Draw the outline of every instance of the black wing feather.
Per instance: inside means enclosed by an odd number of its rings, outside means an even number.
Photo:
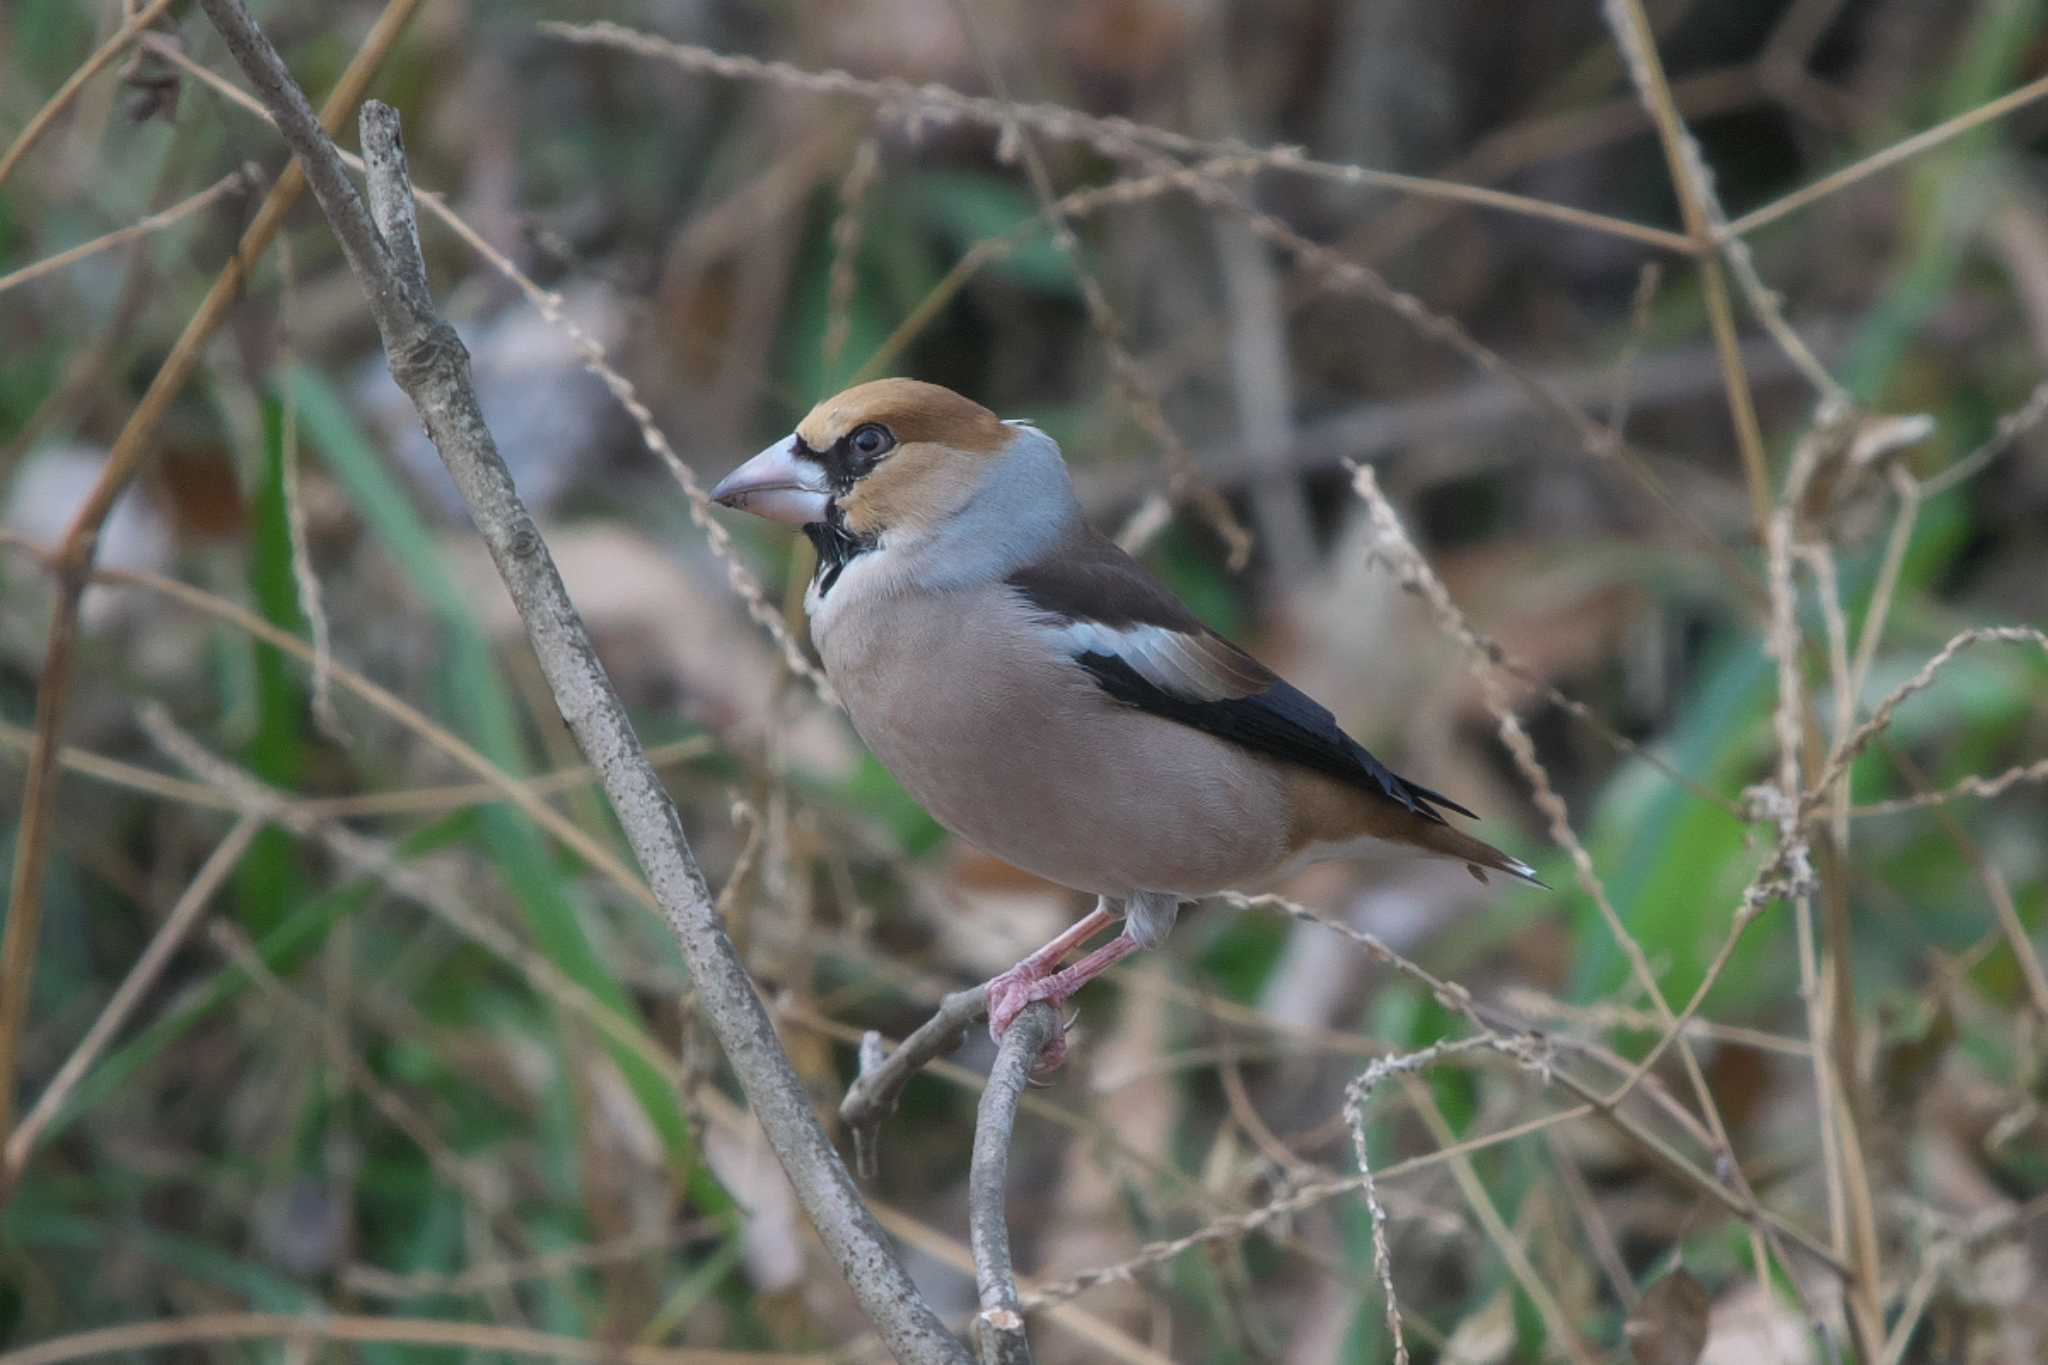
[[[1179,692],[1145,677],[1124,658],[1098,651],[1078,652],[1074,658],[1110,698],[1383,796],[1428,819],[1442,821],[1436,806],[1471,817],[1473,812],[1440,794],[1399,777],[1341,729],[1330,711],[1213,633],[1172,593],[1113,542],[1078,522],[1057,551],[1010,576],[1008,582],[1051,626],[1087,620],[1115,631],[1147,626],[1180,635],[1199,656],[1224,655],[1224,664],[1203,681],[1226,692],[1245,682],[1255,689],[1242,696],[1202,696],[1198,686]]]
[[[1318,771],[1351,785],[1372,788],[1418,815],[1441,822],[1436,805],[1470,817],[1474,813],[1439,793],[1401,778],[1342,730],[1329,710],[1277,676],[1265,690],[1240,698],[1201,701],[1180,696],[1146,679],[1121,657],[1098,652],[1077,654],[1076,660],[1112,699],[1273,756]]]

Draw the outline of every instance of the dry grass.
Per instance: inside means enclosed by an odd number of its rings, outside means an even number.
[[[1665,8],[1615,0],[1574,57],[1542,53],[1549,93],[1426,177],[1290,147],[1307,93],[1400,91],[1396,62],[1369,80],[1317,64],[1232,10],[1217,34],[1160,6],[1125,49],[1079,18],[1027,39],[1010,9],[934,1],[890,60],[826,17],[709,36],[519,16],[471,43],[389,5],[328,102],[335,121],[379,79],[406,108],[431,219],[437,292],[531,312],[561,339],[533,386],[585,368],[612,409],[550,400],[639,438],[627,456],[592,438],[550,520],[675,549],[656,583],[600,566],[570,583],[664,752],[726,914],[822,1107],[843,1091],[864,1029],[901,1033],[1070,910],[1063,896],[950,852],[851,749],[783,591],[802,566],[721,522],[700,482],[828,384],[909,368],[1042,412],[1083,470],[1135,461],[1149,496],[1099,505],[1208,611],[1229,614],[1398,763],[1549,839],[1554,895],[1502,892],[1481,918],[1465,889],[1327,877],[1188,922],[1177,951],[1084,999],[1074,1064],[1050,1091],[1023,1095],[1011,1177],[1022,1303],[1040,1359],[1603,1359],[1691,1338],[1641,1302],[1674,1264],[1699,1284],[1709,1359],[1741,1359],[1744,1316],[1787,1323],[1786,1360],[2027,1359],[2048,1344],[2041,828],[2048,642],[2039,620],[2041,480],[2018,458],[2048,406],[2014,245],[1982,227],[2023,185],[2047,84],[1997,15],[1931,21],[1911,54],[1877,41],[1901,6],[1796,0],[1717,79]],[[259,1339],[673,1361],[874,1357],[879,1349],[821,1262],[690,1012],[685,974],[644,923],[651,897],[483,597],[413,491],[346,452],[352,422],[298,375],[340,375],[364,343],[321,229],[284,218],[297,178],[280,176],[247,225],[219,222],[275,141],[195,23],[172,40],[155,5],[106,10],[76,69],[9,71],[0,293],[88,369],[0,398],[7,432],[76,432],[113,452],[62,539],[6,531],[0,746],[23,757],[0,1013],[0,1132],[5,1132],[0,1363]],[[875,1210],[956,1322],[972,1314],[963,1183],[986,1048],[961,1058],[932,1065],[885,1123]],[[1525,405],[1508,462],[1469,473],[1455,429],[1376,467],[1295,469],[1268,458],[1309,416],[1441,387],[1489,376]],[[243,495],[226,534],[182,524],[182,563],[111,567],[101,527],[132,477],[170,518],[192,490],[162,449],[201,443]],[[1265,62],[1229,70],[1243,131],[1180,133],[1171,71],[1232,34]],[[118,257],[167,281],[119,338],[63,291]],[[1653,352],[1704,332],[1716,371],[1688,400],[1646,410],[1631,382]],[[1720,123],[1745,98],[1785,107],[1802,147],[1759,172]],[[182,82],[174,125],[112,123],[111,66]],[[112,171],[145,134],[177,157],[154,208]],[[1214,290],[1206,255],[1244,232],[1264,293]],[[1552,197],[1653,170],[1668,184],[1675,229],[1629,194]],[[1370,50],[1432,63],[1476,51],[1397,23]],[[492,129],[492,85],[539,72],[516,139]],[[1756,381],[1741,342],[1752,325],[1784,354],[1797,391]],[[1548,377],[1560,352],[1602,382],[1591,405]],[[129,409],[128,349],[165,358]],[[1259,326],[1271,345],[1218,358],[1216,339]],[[1245,527],[1301,529],[1311,544],[1260,547]],[[1868,105],[1906,82],[1948,101]],[[278,24],[315,90],[310,37]],[[691,156],[677,184],[635,180]],[[630,121],[678,118],[674,143]]]

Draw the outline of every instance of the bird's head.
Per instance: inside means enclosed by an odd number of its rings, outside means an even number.
[[[723,478],[710,495],[721,504],[798,526],[832,522],[865,539],[935,527],[960,513],[1012,452],[1020,427],[999,419],[986,408],[942,386],[906,379],[885,379],[857,386],[817,404],[790,435],[772,444]]]

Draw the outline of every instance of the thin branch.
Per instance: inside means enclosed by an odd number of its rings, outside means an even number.
[[[474,774],[628,896],[653,910],[658,903],[641,877],[614,851],[540,797],[532,784],[514,778],[465,741],[392,692],[345,665],[331,659],[327,662],[333,681]],[[139,571],[98,569],[89,576],[88,582],[139,586],[221,619],[256,639],[317,668],[317,652],[304,641],[236,603],[174,579]],[[18,545],[48,562],[55,558],[14,534],[0,530],[0,544]]]
[[[1003,137],[1014,141],[1043,217],[1051,224],[1053,244],[1067,260],[1081,292],[1090,321],[1108,353],[1111,372],[1133,418],[1159,449],[1166,465],[1168,491],[1176,502],[1191,503],[1226,546],[1229,568],[1240,571],[1249,561],[1253,540],[1227,501],[1201,477],[1195,458],[1166,415],[1160,395],[1131,348],[1126,329],[1098,278],[1082,256],[1079,239],[1063,216],[1044,158],[1024,120],[1014,117],[1020,107],[1010,96],[1001,68],[982,36],[970,3],[956,0],[954,8],[1001,111]]]
[[[12,1128],[16,1062],[31,987],[53,813],[61,729],[72,695],[80,603],[96,555],[99,532],[116,500],[154,446],[155,431],[195,369],[204,346],[240,297],[250,269],[275,237],[306,183],[296,165],[287,167],[269,191],[245,233],[114,442],[96,482],[69,525],[54,559],[58,597],[38,682],[34,740],[24,784],[4,941],[0,941],[0,1137]],[[351,114],[421,0],[389,0],[329,95],[317,126],[330,134]],[[164,7],[157,2],[144,11],[152,16]]]
[[[167,228],[231,195],[243,194],[261,181],[261,169],[251,164],[223,177],[212,185],[163,210],[146,216],[138,221],[19,268],[0,277],[0,294],[101,252]]]
[[[105,1327],[51,1339],[0,1354],[0,1365],[58,1365],[71,1360],[197,1344],[276,1340],[294,1344],[326,1342],[377,1343],[550,1358],[596,1365],[796,1365],[817,1362],[819,1356],[654,1347],[572,1337],[521,1328],[419,1318],[385,1318],[327,1313],[306,1315],[221,1313]]]
[[[1021,123],[1054,140],[1077,142],[1116,154],[1115,146],[1131,143],[1176,156],[1252,158],[1273,169],[1349,185],[1457,201],[1566,224],[1686,254],[1694,249],[1690,239],[1664,229],[1499,190],[1312,159],[1294,147],[1255,148],[1241,142],[1200,139],[1118,117],[1097,117],[1057,105],[1018,103],[970,95],[933,83],[915,84],[899,79],[866,80],[838,70],[813,71],[788,64],[675,43],[610,22],[579,25],[544,21],[538,28],[545,35],[580,45],[610,47],[674,63],[684,70],[732,80],[758,81],[812,94],[854,97],[889,110],[916,110],[934,118],[959,120],[998,130]]]
[[[857,291],[866,199],[878,176],[880,143],[872,133],[857,144],[849,166],[838,187],[836,214],[830,234],[831,253],[826,320],[821,339],[821,357],[827,373],[837,373],[851,328],[851,312]]]
[[[1952,842],[1976,874],[1994,908],[1998,923],[2016,960],[2040,1023],[2048,1027],[2048,972],[2020,914],[2007,881],[1955,816],[1941,805],[1936,805],[1933,812]],[[1888,756],[1916,786],[1923,780],[1919,768],[1905,752],[1887,743]]]
[[[530,1281],[564,1279],[577,1271],[641,1259],[728,1231],[723,1220],[706,1219],[634,1232],[605,1242],[575,1245],[522,1260],[474,1266],[457,1273],[422,1271],[400,1274],[363,1264],[350,1264],[340,1272],[340,1282],[350,1293],[392,1300],[480,1294]]]
[[[135,38],[169,8],[171,0],[153,0],[147,6],[124,21],[122,26],[81,63],[24,127],[0,157],[0,185],[4,183],[23,158],[92,77],[123,52]]]
[[[2037,385],[2018,408],[1998,419],[1990,436],[1975,449],[1920,484],[1919,492],[1922,499],[1931,499],[1975,475],[2010,447],[2017,438],[2036,427],[2048,414],[2048,380]]]
[[[2018,765],[1992,776],[1971,775],[1944,789],[1850,808],[1852,817],[1861,818],[1901,813],[1940,806],[1965,798],[1992,799],[2017,785],[2048,782],[2048,757],[2023,765]]]
[[[1909,698],[1931,686],[1940,671],[1967,649],[1986,642],[2033,644],[2048,653],[2048,632],[2031,626],[1970,628],[1956,634],[1911,677],[1887,694],[1864,722],[1846,738],[1839,740],[1811,787],[1799,798],[1798,809],[1803,816],[1818,807],[1860,754],[1888,727],[1897,709]]]
[[[757,578],[742,559],[691,466],[680,458],[632,383],[610,362],[604,346],[568,316],[560,293],[542,287],[449,206],[443,196],[415,187],[415,198],[485,262],[518,288],[544,320],[570,340],[587,370],[598,379],[635,424],[647,449],[661,460],[687,495],[691,520],[704,533],[708,547],[724,566],[728,583],[743,602],[750,617],[770,635],[791,671],[804,679],[825,706],[838,708],[838,698],[820,669],[809,660]],[[222,95],[227,101],[275,125],[275,119],[257,98],[188,56],[174,44],[145,40],[148,49]],[[342,163],[359,172],[364,169],[362,158],[341,150]]]
[[[1713,244],[1710,193],[1703,164],[1686,152],[1690,139],[1672,96],[1641,0],[1608,0],[1603,10],[1628,69],[1657,129],[1690,240],[1702,252]],[[1742,368],[1729,293],[1718,257],[1701,254],[1700,269],[1710,328],[1721,364],[1727,400],[1750,495],[1755,532],[1761,541],[1768,533],[1770,510],[1770,481],[1761,432],[1746,373]]]
[[[1722,240],[1741,237],[1836,192],[1984,124],[1997,120],[2048,95],[2048,77],[2042,77],[2008,93],[1898,142],[1734,220],[1717,234]]]
[[[944,996],[936,1013],[892,1051],[884,1052],[880,1034],[870,1032],[863,1037],[859,1050],[860,1070],[838,1111],[852,1138],[857,1170],[863,1180],[872,1180],[879,1174],[879,1128],[895,1107],[905,1086],[926,1064],[959,1048],[967,1028],[987,1013],[987,988],[985,984]]]
[[[700,1003],[801,1203],[869,1318],[901,1360],[965,1362],[969,1357],[912,1284],[829,1141],[735,950],[719,921],[672,802],[654,773],[482,417],[461,342],[433,310],[418,242],[414,203],[395,110],[373,102],[363,112],[360,135],[370,184],[367,207],[278,55],[239,0],[201,0],[298,158],[370,304],[394,377],[411,398],[462,495],[516,606],[564,720],[594,768],[688,962]]]
[[[1011,1252],[1006,1212],[1008,1158],[1019,1103],[1041,1051],[1058,1035],[1060,1024],[1055,1009],[1043,1000],[1027,1007],[1005,1033],[978,1108],[968,1187],[969,1221],[980,1307],[974,1330],[983,1365],[1030,1365],[1032,1356],[1024,1325]]]
[[[1473,1215],[1544,1322],[1551,1349],[1560,1349],[1578,1365],[1592,1365],[1593,1357],[1553,1290],[1542,1279],[1521,1243],[1507,1225],[1468,1156],[1460,1155],[1449,1162],[1454,1180]],[[1413,1075],[1403,1074],[1398,1077],[1416,1110],[1440,1145],[1452,1144],[1457,1138],[1428,1088]],[[1522,1063],[1540,1075],[1547,1062],[1540,1055]]]
[[[238,821],[197,872],[86,1033],[37,1098],[36,1102],[8,1138],[0,1165],[0,1190],[12,1188],[42,1133],[167,964],[264,825],[260,817],[246,814]]]

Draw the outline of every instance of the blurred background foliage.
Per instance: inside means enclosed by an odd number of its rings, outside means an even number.
[[[1226,182],[1298,232],[1372,268],[1628,437],[1638,456],[1591,451],[1519,386],[1295,262],[1199,195],[1158,193],[1077,216],[1075,257],[1046,229],[1016,134],[930,107],[835,97],[560,40],[537,23],[607,17],[685,45],[985,93],[988,75],[952,0],[574,5],[429,0],[372,85],[404,113],[414,171],[608,350],[684,460],[711,478],[871,366],[949,384],[1062,440],[1087,504],[1202,613],[1320,698],[1389,763],[1459,797],[1557,889],[1544,894],[1382,869],[1316,868],[1287,890],[1573,1043],[1639,1057],[1660,1035],[1623,951],[1502,746],[1469,657],[1374,562],[1347,462],[1368,462],[1460,605],[1525,668],[1515,703],[1621,917],[1676,1005],[1703,981],[1773,836],[1743,793],[1773,773],[1776,675],[1744,576],[1764,569],[1696,265],[1634,236],[1268,166]],[[31,1111],[250,797],[172,759],[141,722],[148,703],[279,799],[158,979],[37,1133],[0,1206],[0,1346],[120,1323],[256,1310],[522,1327],[619,1346],[876,1357],[690,1014],[688,979],[656,918],[455,761],[456,741],[522,778],[578,761],[440,466],[394,386],[330,233],[304,203],[213,341],[101,543],[100,564],[190,584],[204,600],[131,584],[92,590],[19,1074],[16,1115]],[[991,974],[1082,906],[947,839],[791,673],[734,594],[684,495],[565,337],[467,245],[428,222],[434,286],[472,351],[487,413],[649,742],[800,1067],[829,1113],[867,1027],[900,1037],[948,990]],[[2044,942],[2048,656],[1995,644],[1959,655],[1854,767],[1850,844],[1822,869],[1842,911],[1858,1123],[1899,1360],[2048,1359],[2048,1025],[2015,945]],[[1882,638],[1854,706],[1868,709],[1961,629],[2048,617],[2048,462],[2030,425],[1947,479],[2040,384],[2048,342],[2048,112],[2030,105],[1774,219],[1746,237],[1792,324],[1856,401],[1934,422],[1895,462],[1926,494],[1900,532],[1890,477],[1834,488],[1822,513],[1853,643],[1899,545]],[[1672,177],[1596,4],[973,2],[1012,97],[1515,193],[1678,232]],[[1309,924],[1205,908],[1156,954],[1084,995],[1074,1060],[1027,1108],[1012,1173],[1020,1266],[1053,1281],[1355,1170],[1342,1089],[1370,1057],[1459,1031],[1442,1004]],[[1594,1119],[1467,1153],[1520,1257],[1579,1337],[1560,1339],[1443,1159],[1385,1180],[1395,1278],[1417,1359],[1853,1359],[1834,1279],[1797,1254],[1759,1281],[1747,1228]],[[1657,46],[1731,218],[2043,75],[2048,48],[2038,0],[1653,0]],[[53,544],[255,205],[254,189],[0,294],[0,829],[12,830],[53,594],[28,546]],[[1036,1319],[1040,1358],[1235,1362],[1386,1358],[1367,1213],[1349,1191],[1170,1258]],[[180,60],[241,80],[195,7],[175,3],[150,46],[93,79],[0,188],[0,275],[179,203],[248,163],[265,183],[283,163],[276,136]],[[1772,901],[1715,982],[1693,1036],[1744,1176],[1768,1205],[1826,1240],[1831,1217],[1795,915]],[[984,1039],[914,1085],[889,1129],[876,1200],[937,1303],[965,1317],[963,1181]],[[1566,1105],[1516,1070],[1467,1059],[1376,1098],[1366,1136],[1384,1166]],[[15,0],[0,15],[0,126],[8,142],[122,17],[117,3]],[[1169,473],[1085,301],[1077,262],[1105,290],[1130,356],[1201,475],[1257,538],[1246,567],[1192,506],[1160,519]],[[254,6],[317,104],[380,7]],[[1740,350],[1778,477],[1815,416],[1814,389],[1744,311]],[[734,516],[736,550],[801,636],[802,545]],[[316,675],[221,601],[331,655],[434,719],[432,734]],[[1147,172],[1092,145],[1032,135],[1059,194]],[[1831,726],[1827,619],[1802,568],[1803,669]],[[562,816],[623,857],[603,801],[572,774],[546,788]],[[1995,798],[1883,806],[2033,762]],[[1558,687],[1693,788],[1544,698]],[[395,1342],[317,1349],[397,1361],[426,1348]],[[1690,1103],[1668,1054],[1650,1086]],[[1679,1266],[1700,1292],[1645,1295]]]

